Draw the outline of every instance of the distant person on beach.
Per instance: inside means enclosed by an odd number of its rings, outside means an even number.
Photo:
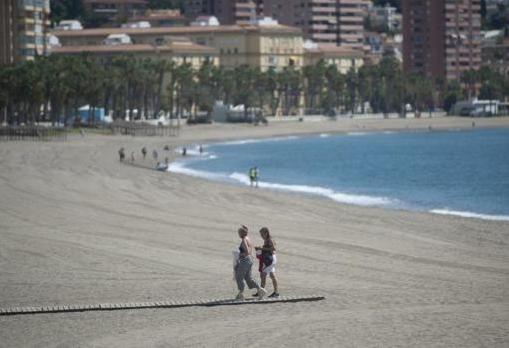
[[[256,166],[249,169],[249,175],[250,183],[251,187],[255,186],[258,187],[258,170]]]
[[[169,145],[165,145],[164,148],[165,151],[169,151],[170,150]]]
[[[250,181],[250,186],[253,187],[254,183],[254,167],[251,167],[249,170],[248,174]]]
[[[254,179],[255,185],[258,189],[259,174],[258,169],[255,165],[254,170]]]
[[[135,161],[135,154],[133,150],[131,153],[131,158],[130,159],[131,163],[134,163]]]
[[[236,297],[236,300],[244,300],[244,292],[245,286],[244,282],[246,283],[249,289],[257,288],[258,299],[263,299],[268,292],[254,280],[253,280],[251,271],[253,263],[251,258],[252,252],[252,245],[248,237],[248,228],[243,225],[238,229],[238,234],[241,239],[241,242],[239,248],[239,256],[234,269],[235,271],[235,278],[239,291]]]
[[[153,154],[152,152],[154,160],[157,160],[158,156],[158,154],[156,150],[153,150]]]
[[[187,154],[187,148],[184,146],[182,149],[182,156],[186,156]]]
[[[203,154],[203,148],[201,144],[199,146],[199,151],[200,155]]]
[[[268,297],[272,298],[279,297],[278,287],[278,283],[275,274],[275,267],[277,262],[276,255],[275,250],[276,252],[275,244],[270,233],[269,229],[266,227],[262,227],[259,232],[264,241],[263,247],[254,247],[257,252],[257,258],[259,258],[260,262],[259,270],[261,279],[261,287],[265,289],[267,275],[269,275],[272,281],[274,292]],[[258,293],[257,293],[252,296],[258,297]]]
[[[143,147],[141,150],[143,157],[144,160],[146,157],[147,151],[146,147]]]
[[[125,158],[125,151],[123,147],[121,148],[120,148],[118,152],[119,154],[120,163],[121,162],[123,162]]]

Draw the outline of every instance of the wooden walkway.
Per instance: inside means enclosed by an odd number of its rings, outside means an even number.
[[[42,306],[30,307],[22,307],[0,308],[0,316],[33,314],[54,313],[93,311],[127,310],[140,309],[169,308],[175,308],[205,306],[209,307],[214,306],[239,305],[254,304],[263,304],[314,301],[324,300],[325,296],[286,296],[288,297],[268,298],[262,300],[254,299],[247,299],[243,301],[228,299],[198,300],[194,301],[174,301],[152,302],[126,303],[111,303],[101,304],[79,305]]]

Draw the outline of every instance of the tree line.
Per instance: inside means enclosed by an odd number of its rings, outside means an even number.
[[[344,75],[333,65],[328,65],[323,61],[300,69],[290,66],[278,71],[271,69],[264,71],[254,67],[242,66],[228,70],[206,62],[195,70],[189,63],[177,64],[169,60],[137,59],[131,56],[119,56],[103,61],[86,54],[77,56],[47,56],[9,66],[0,66],[0,99],[1,121],[11,124],[31,124],[42,121],[69,124],[72,115],[77,117],[79,106],[89,105],[92,114],[95,108],[102,108],[115,119],[156,118],[163,111],[173,117],[186,116],[193,120],[199,112],[210,115],[216,101],[220,100],[229,105],[245,105],[246,115],[249,109],[263,110],[266,115],[284,115],[299,114],[302,107],[307,114],[316,113],[325,114],[374,112],[379,113],[395,112],[403,114],[408,103],[416,110],[425,111],[441,107],[447,110],[457,101],[477,96],[482,99],[503,99],[509,97],[509,78],[485,66],[481,70],[465,72],[460,81],[432,81],[421,76],[404,74],[398,61],[391,56],[384,57],[378,65],[360,67],[357,71],[351,70]],[[89,117],[89,122],[94,122],[94,117]]]

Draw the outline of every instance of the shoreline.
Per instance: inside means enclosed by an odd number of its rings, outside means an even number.
[[[260,182],[260,188],[269,192],[281,192],[304,196],[312,196],[333,201],[335,203],[363,207],[370,207],[387,210],[441,215],[490,221],[509,221],[509,215],[494,214],[437,207],[427,208],[416,208],[386,205],[380,200],[398,200],[394,198],[380,197],[375,196],[343,193],[326,187],[305,185],[294,185],[276,182],[265,182]],[[342,131],[323,133],[302,133],[270,136],[258,138],[224,139],[203,143],[205,149],[209,145],[240,145],[255,142],[274,141],[296,139],[308,137],[351,136],[370,134],[419,133],[438,132],[459,132],[509,128],[509,124],[505,126],[493,126],[469,128],[463,127],[431,129],[372,129],[360,131]],[[248,178],[233,178],[208,171],[189,168],[186,164],[194,160],[207,160],[207,158],[200,158],[200,154],[188,151],[187,158],[181,157],[172,161],[169,166],[167,172],[193,177],[222,184],[244,187],[249,187]],[[372,203],[354,202],[364,197]],[[344,199],[336,199],[334,195],[341,195]]]

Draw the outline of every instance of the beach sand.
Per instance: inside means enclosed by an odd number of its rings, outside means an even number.
[[[471,128],[472,119],[452,118],[408,120],[346,120],[318,122],[272,122],[268,127],[247,125],[203,125],[183,128],[178,138],[138,138],[99,135],[71,136],[67,142],[0,142],[0,307],[232,298],[237,293],[231,270],[231,251],[239,245],[236,229],[242,223],[250,228],[252,241],[260,245],[259,227],[269,226],[278,244],[278,274],[281,295],[324,295],[324,301],[259,305],[0,316],[0,347],[55,346],[133,347],[152,346],[251,346],[270,345],[276,347],[508,347],[509,343],[509,222],[494,221],[344,205],[322,198],[234,186],[147,169],[155,164],[150,151],[157,147],[160,156],[178,157],[173,149],[183,144],[295,134],[383,130]],[[509,118],[475,119],[477,127],[509,126]],[[127,155],[136,150],[136,165],[119,164],[117,150],[124,145]],[[146,145],[149,151],[146,161],[141,160],[140,148]],[[166,143],[171,147],[170,153],[162,150]]]

